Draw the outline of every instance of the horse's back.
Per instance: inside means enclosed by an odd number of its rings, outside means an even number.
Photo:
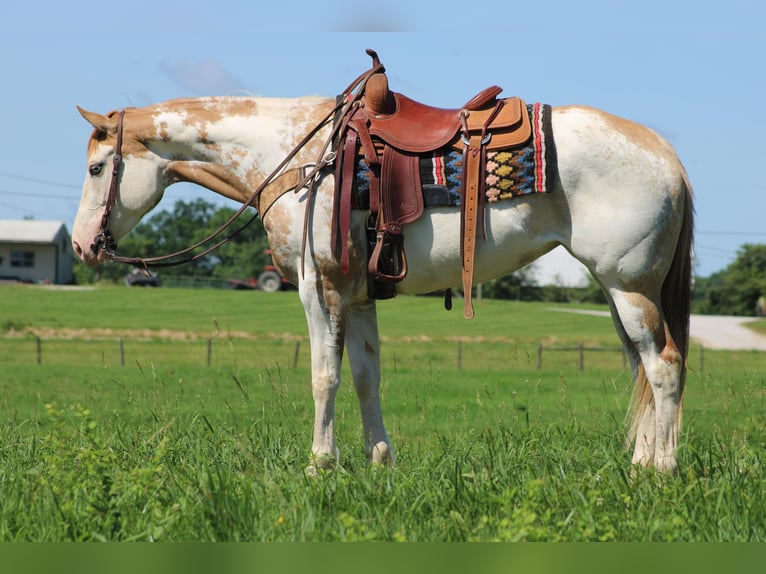
[[[625,176],[624,170],[640,170],[646,175],[645,168],[649,165],[663,166],[666,171],[665,175],[678,176],[684,171],[675,151],[668,141],[651,128],[635,122],[592,107],[572,105],[553,108],[552,116],[554,137],[559,155],[559,170],[570,166],[569,160],[574,157],[590,166],[611,173],[616,177],[621,178]]]

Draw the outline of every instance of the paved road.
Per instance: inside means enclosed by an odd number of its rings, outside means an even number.
[[[692,315],[690,321],[690,334],[693,342],[710,349],[735,350],[755,350],[766,351],[766,336],[760,334],[745,326],[746,323],[757,320],[754,318],[727,316]],[[551,310],[588,314],[609,317],[609,312],[566,309],[562,308],[551,308]]]

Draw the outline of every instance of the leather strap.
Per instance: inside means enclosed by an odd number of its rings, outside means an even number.
[[[310,166],[301,166],[287,170],[270,182],[254,200],[253,205],[262,221],[273,204],[284,194],[301,186],[305,183]]]
[[[370,168],[380,166],[381,162],[374,145],[369,130],[368,120],[365,114],[359,113],[349,122],[349,126],[357,132],[365,158],[366,162]]]
[[[334,249],[340,248],[340,269],[343,274],[347,274],[350,267],[348,248],[348,243],[350,235],[350,224],[353,182],[357,141],[357,133],[352,130],[348,130],[345,135],[341,161],[338,165],[342,171],[340,181],[340,188],[338,201],[333,212],[333,216],[338,218],[338,223],[333,225],[332,232],[335,236],[332,244]]]
[[[488,131],[489,127],[498,115],[505,105],[506,100],[498,100],[492,112],[487,119],[481,131],[481,154],[479,170],[479,187],[478,218],[479,222],[478,227],[480,233],[483,240],[486,240],[485,214],[486,194],[486,179],[485,174],[487,163],[487,149],[493,135]]]
[[[470,114],[469,110],[462,110],[459,115],[462,126],[464,147],[463,162],[463,203],[461,213],[461,234],[462,278],[464,293],[464,318],[471,319],[474,315],[472,300],[472,289],[473,285],[475,252],[478,229],[485,240],[486,238],[484,204],[486,193],[486,148],[492,137],[488,129],[503,107],[505,102],[499,99],[483,125],[481,132],[470,135],[467,119]]]
[[[464,317],[469,320],[475,315],[472,303],[472,294],[474,267],[474,259],[477,235],[479,200],[481,161],[482,138],[480,134],[471,137],[464,150],[464,174],[463,183],[464,187],[461,228],[462,279],[464,294]]]
[[[123,129],[125,110],[119,111],[117,127],[115,152],[113,158],[113,166],[110,184],[104,211],[100,225],[100,231],[94,242],[90,247],[91,251],[95,253],[101,249],[108,253],[117,248],[109,228],[111,211],[115,204],[117,192],[119,185],[119,172],[122,161]]]

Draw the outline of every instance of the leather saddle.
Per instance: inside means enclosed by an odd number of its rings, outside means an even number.
[[[340,249],[341,269],[348,269],[347,243],[354,169],[357,153],[362,153],[370,171],[370,215],[368,220],[369,266],[368,292],[372,298],[389,298],[395,295],[394,283],[403,280],[408,270],[403,241],[403,226],[420,218],[424,211],[419,162],[420,155],[450,147],[463,151],[463,174],[461,190],[461,248],[463,287],[465,299],[464,314],[467,319],[473,316],[471,297],[475,248],[478,233],[484,234],[486,151],[505,149],[524,144],[532,135],[531,125],[524,101],[518,97],[497,99],[503,89],[495,85],[485,89],[459,109],[444,109],[422,104],[389,89],[387,77],[374,51],[367,50],[380,71],[371,75],[366,84],[361,104],[344,121],[336,164],[336,220],[333,227],[335,245]]]

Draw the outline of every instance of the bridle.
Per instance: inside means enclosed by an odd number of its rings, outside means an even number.
[[[262,214],[256,213],[246,222],[223,237],[219,238],[249,207],[254,205],[265,188],[276,179],[287,165],[308,143],[321,129],[332,122],[333,128],[320,153],[317,161],[302,168],[302,176],[292,189],[296,192],[307,187],[308,192],[303,232],[303,253],[305,250],[310,206],[315,185],[327,168],[331,167],[335,159],[335,153],[329,150],[345,123],[342,119],[348,117],[359,104],[367,81],[373,74],[382,71],[383,67],[380,63],[374,63],[373,67],[356,78],[337,99],[336,106],[324,117],[319,121],[252,193],[239,210],[215,231],[207,237],[191,246],[171,254],[151,257],[124,257],[116,254],[117,245],[109,228],[111,212],[116,203],[119,190],[120,168],[123,163],[122,153],[125,109],[119,112],[117,125],[115,153],[112,159],[112,172],[109,190],[98,234],[89,248],[94,254],[101,250],[114,262],[129,264],[147,269],[151,267],[170,267],[198,260],[230,240],[241,232]],[[217,238],[217,242],[198,253],[191,253]]]
[[[112,160],[112,173],[110,185],[105,207],[100,226],[99,232],[90,248],[94,255],[100,249],[112,256],[117,247],[109,227],[111,212],[115,204],[119,185],[119,172],[122,160],[123,126],[125,111],[124,109],[119,112],[118,118],[115,153]]]

